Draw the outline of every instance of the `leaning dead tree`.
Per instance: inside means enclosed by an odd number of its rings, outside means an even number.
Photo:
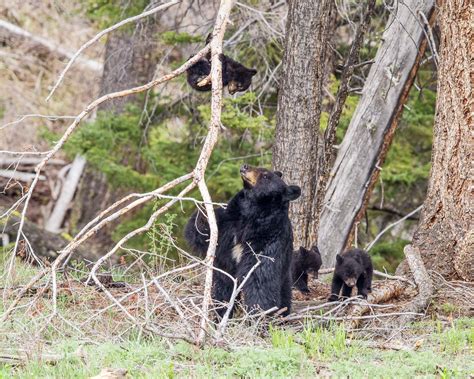
[[[217,226],[211,197],[206,184],[204,175],[213,149],[216,144],[221,124],[222,92],[222,70],[220,56],[222,49],[223,38],[233,4],[233,0],[221,0],[217,14],[210,46],[205,47],[180,67],[168,74],[140,86],[106,94],[89,104],[73,121],[59,140],[50,151],[44,152],[44,156],[35,168],[35,176],[28,190],[14,206],[23,206],[18,223],[17,236],[8,266],[6,285],[12,282],[15,263],[15,257],[19,250],[26,225],[26,211],[45,165],[52,159],[84,119],[99,106],[108,101],[146,91],[174,78],[185,71],[210,51],[212,63],[211,76],[212,83],[211,116],[208,132],[194,170],[176,179],[149,193],[133,193],[122,198],[101,212],[92,220],[61,250],[51,266],[38,272],[16,295],[11,302],[6,302],[0,322],[5,321],[16,310],[25,294],[43,279],[48,278],[44,286],[51,289],[52,311],[50,321],[59,315],[58,304],[58,273],[65,263],[83,243],[105,226],[134,209],[154,199],[163,199],[167,201],[164,205],[154,211],[145,225],[127,234],[95,263],[89,273],[88,283],[92,282],[103,291],[104,295],[134,323],[140,325],[137,320],[105,286],[99,278],[99,271],[130,239],[151,229],[157,219],[174,205],[184,200],[197,201],[185,195],[198,186],[206,211],[210,227],[209,246],[205,260],[173,270],[160,276],[169,275],[174,272],[192,269],[198,264],[205,268],[205,279],[202,297],[199,308],[193,302],[200,320],[195,331],[191,330],[183,338],[197,344],[203,344],[206,340],[211,322],[208,314],[210,310],[212,277],[214,256],[217,243]],[[177,196],[166,195],[172,188],[187,183]],[[146,291],[149,285],[158,283],[156,277],[140,289]],[[174,307],[178,310],[179,306],[169,296],[165,296]],[[13,213],[13,208],[5,213],[7,217]],[[187,320],[183,319],[183,323],[188,324]],[[180,317],[182,312],[176,311]],[[152,327],[150,331],[157,332]],[[170,4],[177,3],[172,0]]]
[[[336,254],[341,253],[351,242],[354,224],[362,215],[371,192],[376,182],[382,164],[389,147],[422,58],[429,41],[426,39],[428,25],[434,18],[434,0],[421,1],[409,0],[404,2],[398,2],[397,12],[392,16],[370,71],[360,100],[338,152],[322,207],[318,239],[318,245],[322,255],[325,267],[334,266]]]

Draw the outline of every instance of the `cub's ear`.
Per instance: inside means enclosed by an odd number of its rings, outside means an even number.
[[[275,174],[281,178],[283,175],[284,174],[280,171],[274,171]]]
[[[248,71],[251,76],[253,76],[257,74],[257,70],[255,69],[251,69]]]
[[[291,185],[287,187],[286,192],[286,199],[290,200],[291,201],[296,199],[300,197],[301,193],[301,190],[299,186],[293,185]]]
[[[304,255],[307,255],[309,252],[307,249],[301,246],[300,248],[300,252]]]
[[[343,257],[341,255],[337,254],[336,257],[336,261],[339,265],[340,264],[343,262]]]
[[[314,245],[311,247],[311,251],[315,253],[320,254],[320,252],[317,246],[318,245]]]

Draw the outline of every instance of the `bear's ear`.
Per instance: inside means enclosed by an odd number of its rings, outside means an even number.
[[[320,254],[320,252],[316,244],[311,247],[311,251],[314,252],[318,254]]]
[[[281,178],[282,178],[283,174],[281,171],[274,171],[275,174]]]
[[[341,255],[337,254],[336,257],[336,261],[338,264],[342,264],[343,260],[343,257]]]
[[[300,251],[303,255],[307,255],[309,252],[307,249],[302,246],[300,247]]]
[[[301,193],[301,190],[299,186],[293,185],[291,185],[287,187],[286,192],[286,199],[291,201],[296,199],[300,197]]]
[[[256,69],[250,69],[249,72],[250,75],[252,76],[256,75],[257,71]]]

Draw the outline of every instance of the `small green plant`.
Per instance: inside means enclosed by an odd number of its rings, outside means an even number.
[[[303,341],[307,355],[313,358],[324,360],[330,359],[334,357],[338,357],[343,355],[347,357],[352,354],[352,347],[346,345],[347,334],[342,324],[331,323],[326,328],[319,325],[315,325],[310,321],[306,323],[306,325],[302,333]]]
[[[275,326],[270,325],[269,331],[271,339],[272,346],[278,348],[290,348],[295,346],[295,339],[293,334],[289,331],[283,329],[277,328],[273,327]]]
[[[164,216],[165,221],[160,223],[155,222],[155,223],[147,234],[149,240],[150,262],[155,269],[162,268],[167,265],[168,257],[173,247],[169,240],[173,235],[173,231],[176,225],[174,221],[178,215],[167,212]],[[153,209],[154,212],[162,205],[158,202],[156,202]]]

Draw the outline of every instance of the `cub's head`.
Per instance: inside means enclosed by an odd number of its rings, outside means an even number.
[[[252,82],[252,77],[257,74],[257,70],[253,69],[248,69],[243,66],[237,69],[234,73],[234,78],[229,83],[227,88],[230,94],[233,94],[237,92],[242,92],[248,89]]]
[[[358,278],[362,275],[364,270],[362,264],[350,254],[341,254],[336,255],[336,265],[335,272],[344,282],[348,287],[353,287],[356,285]]]
[[[240,167],[240,172],[243,182],[244,189],[248,194],[248,196],[259,202],[262,201],[282,203],[288,203],[289,201],[296,200],[301,195],[301,191],[300,187],[293,185],[287,185],[282,179],[282,173],[278,171],[272,171],[264,168],[254,167],[245,164]]]
[[[309,250],[303,247],[300,247],[300,255],[302,262],[303,267],[306,273],[313,273],[316,278],[317,278],[319,270],[322,264],[321,256],[319,251],[316,245],[315,245]]]

